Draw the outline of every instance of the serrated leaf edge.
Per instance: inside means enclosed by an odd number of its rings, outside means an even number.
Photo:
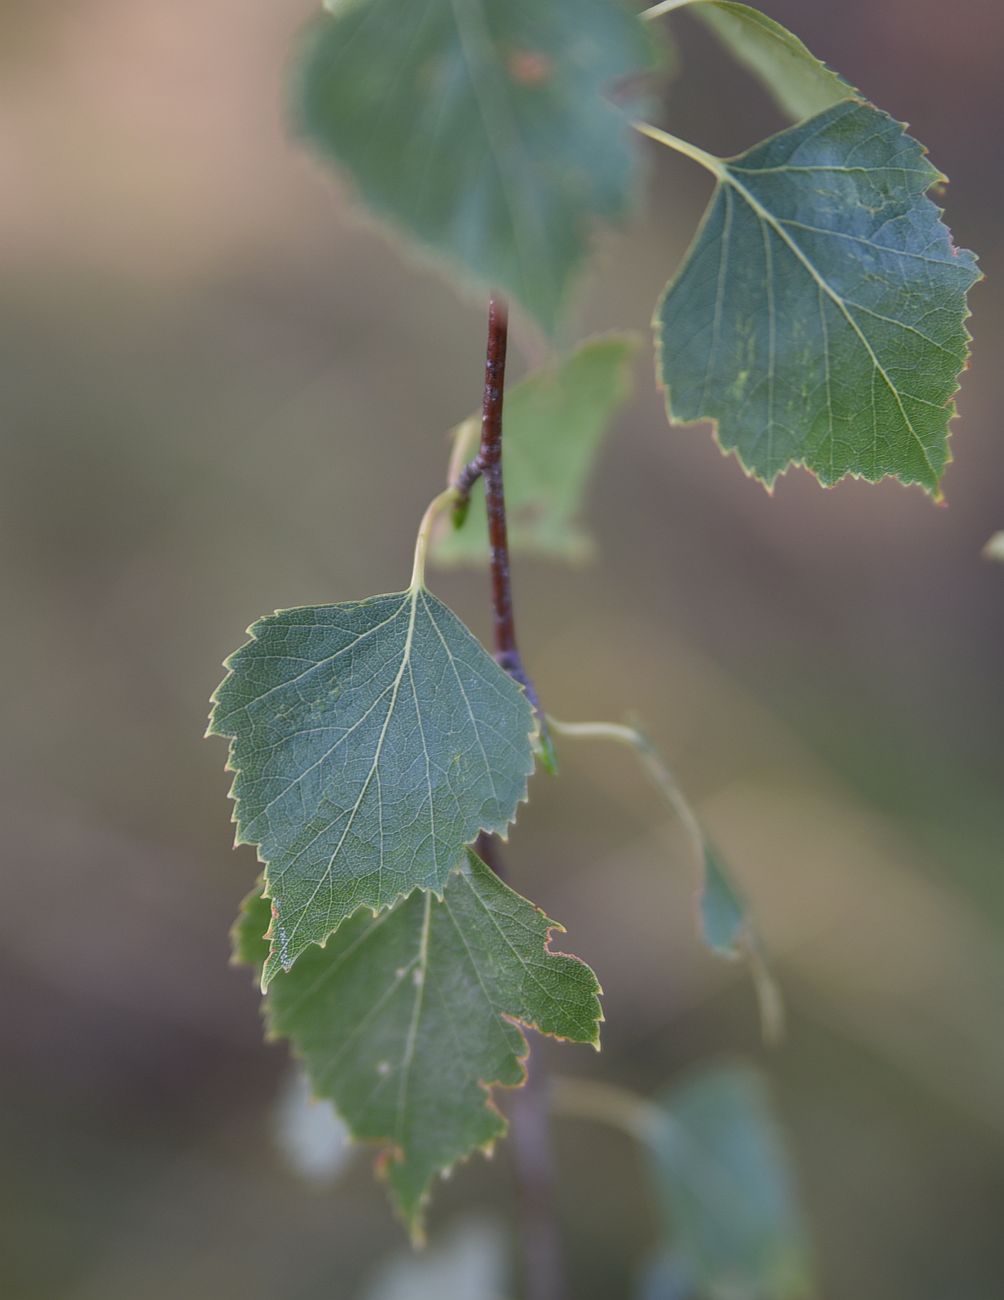
[[[562,957],[576,962],[591,974],[595,986],[592,995],[596,1011],[594,1019],[595,1032],[591,1041],[575,1039],[541,1030],[534,1022],[501,1012],[499,1016],[520,1031],[522,1049],[514,1054],[522,1076],[512,1084],[478,1078],[477,1083],[485,1095],[485,1110],[497,1117],[500,1127],[494,1136],[437,1170],[427,1184],[410,1216],[402,1210],[392,1190],[388,1187],[388,1193],[398,1216],[408,1231],[414,1247],[425,1245],[424,1215],[431,1197],[435,1179],[446,1180],[457,1167],[467,1164],[477,1153],[491,1160],[497,1143],[508,1135],[509,1123],[496,1101],[495,1088],[513,1092],[526,1085],[531,1045],[525,1031],[533,1031],[558,1042],[568,1042],[601,1050],[600,1027],[606,1021],[601,1000],[604,991],[592,967],[574,954],[553,950],[550,945],[555,935],[567,933],[566,927],[548,916],[539,906],[523,895],[517,894],[547,923],[542,948],[547,957]],[[356,1135],[332,1098],[314,1091],[304,1054],[295,1047],[292,1040],[274,1028],[267,991],[262,990],[260,1014],[264,1024],[264,1040],[269,1044],[287,1043],[291,1057],[300,1064],[311,1088],[311,1100],[331,1106],[344,1125],[350,1145],[375,1149],[374,1166],[378,1177],[386,1183],[389,1163],[404,1158],[400,1148],[390,1137],[361,1138]],[[251,965],[238,954],[238,932],[245,909],[253,899],[266,899],[263,873],[256,886],[242,901],[230,933],[232,945],[230,965],[236,967]],[[469,848],[464,850],[464,860],[453,869],[451,876],[464,874],[468,869],[467,860],[472,857],[487,871],[492,870]],[[372,916],[388,915],[418,892],[434,893],[416,886],[391,906]],[[371,910],[363,906],[350,915],[355,916]],[[334,931],[319,946],[323,951]]]
[[[746,463],[738,447],[726,448],[720,440],[719,418],[708,416],[685,419],[673,414],[671,386],[664,381],[662,363],[664,348],[660,318],[663,305],[680,280],[701,240],[723,181],[718,179],[698,227],[677,267],[660,294],[653,312],[651,323],[656,388],[663,394],[667,422],[672,426],[684,428],[710,424],[713,439],[722,457],[735,459],[744,475],[760,484],[769,496],[773,496],[777,482],[792,470],[801,469],[823,490],[830,490],[848,479],[876,484],[889,477],[905,487],[916,486],[939,506],[945,503],[940,483],[954,460],[951,426],[958,417],[957,398],[962,386],[961,377],[970,369],[973,337],[966,324],[973,314],[967,296],[985,277],[972,250],[965,250],[973,260],[976,278],[965,296],[965,309],[962,319],[965,351],[954,389],[943,406],[949,412],[946,430],[946,460],[936,484],[931,489],[918,479],[905,479],[894,473],[887,473],[872,479],[867,474],[848,470],[831,482],[826,482],[802,460],[792,458],[768,480]],[[921,197],[931,204],[948,234],[953,250],[959,254],[951,229],[944,220],[945,210],[931,196],[931,190],[949,185],[949,178],[936,168],[935,175]],[[883,114],[915,142],[926,159],[929,155],[929,149],[914,136],[909,136],[909,123],[896,119],[859,94],[849,94],[844,102],[855,103]],[[795,128],[789,125],[750,146],[750,150],[766,145]],[[725,167],[749,153],[748,149],[720,160]]]
[[[294,606],[274,610],[272,615],[262,615],[245,630],[249,639],[224,659],[225,676],[211,694],[209,722],[203,738],[221,737],[228,740],[228,753],[224,771],[234,774],[227,797],[233,805],[229,822],[236,827],[233,850],[246,845],[255,848],[257,861],[262,867],[263,890],[260,897],[271,902],[271,923],[262,937],[270,943],[270,960],[275,956],[274,927],[278,920],[278,905],[270,889],[269,864],[262,855],[260,842],[240,838],[240,798],[234,792],[241,769],[233,763],[238,738],[217,729],[215,719],[220,693],[236,672],[231,663],[246,647],[259,639],[256,630],[273,617],[318,607],[314,606]],[[458,850],[458,860],[446,877],[463,867],[465,855],[481,833],[495,834],[504,844],[508,842],[510,830],[517,820],[519,808],[529,802],[529,782],[535,771],[538,751],[537,740],[540,733],[540,721],[523,684],[509,674],[504,674],[517,688],[530,705],[531,725],[527,733],[530,753],[530,765],[526,772],[513,816],[502,828],[483,824],[470,840]],[[336,603],[360,606],[399,595],[404,599],[410,597],[415,605],[419,595],[429,590],[423,584],[400,592],[384,593],[356,601]],[[384,907],[378,909],[366,908],[374,918],[392,909],[422,886],[397,893]],[[329,933],[324,941],[311,940],[303,951],[312,946],[324,947],[327,941],[349,917],[345,916]],[[268,960],[263,966],[261,990],[264,994],[276,971],[267,974]],[[445,885],[441,888],[430,887],[426,890],[442,901]],[[477,644],[482,644],[458,617],[459,622]],[[290,970],[298,957],[287,966],[280,963],[280,969]]]

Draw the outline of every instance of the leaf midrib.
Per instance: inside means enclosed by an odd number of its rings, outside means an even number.
[[[347,836],[355,821],[371,782],[378,769],[386,736],[395,708],[405,670],[410,664],[416,618],[418,596],[420,588],[412,587],[407,594],[411,602],[408,629],[401,661],[391,689],[391,697],[370,768],[360,790],[344,828],[324,870],[286,937],[287,944],[292,942],[304,918],[308,913],[323,884],[331,881],[333,868]],[[432,843],[433,866],[437,873],[439,865],[434,837]],[[382,889],[382,854],[378,881],[378,894]],[[416,700],[416,715],[419,712]]]

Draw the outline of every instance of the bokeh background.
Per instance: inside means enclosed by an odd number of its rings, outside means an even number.
[[[246,972],[228,969],[227,927],[256,870],[251,850],[232,853],[222,742],[202,743],[207,698],[251,619],[278,606],[358,597],[404,585],[417,517],[442,480],[447,430],[479,401],[483,311],[352,214],[346,194],[284,134],[281,82],[287,48],[312,1],[3,0],[0,6],[0,375],[4,894],[0,930],[4,1017],[0,1117],[0,1272],[10,1300],[352,1298],[402,1237],[362,1157],[334,1189],[312,1186],[292,1171],[273,1137],[285,1052],[261,1044],[257,997]],[[599,561],[577,571],[520,563],[515,576],[523,649],[549,709],[567,719],[642,710],[754,902],[790,1006],[788,1041],[765,1053],[744,972],[714,963],[694,939],[689,851],[623,753],[566,746],[561,779],[538,778],[509,853],[513,880],[562,921],[607,988],[604,1052],[547,1052],[553,1066],[654,1092],[697,1063],[743,1053],[767,1069],[794,1149],[827,1300],[989,1300],[1004,1274],[1004,738],[1004,571],[979,553],[1004,518],[1000,160],[1004,10],[995,0],[771,0],[768,10],[915,131],[953,181],[947,202],[957,241],[979,250],[990,281],[975,292],[976,361],[962,393],[945,509],[898,485],[820,487],[793,472],[770,497],[718,453],[706,429],[667,430],[646,355],[636,398],[607,443],[590,501]],[[636,1153],[618,1136],[559,1121],[560,1209],[576,1299],[626,1296],[657,1232]],[[646,325],[657,293],[682,254],[708,193],[696,168],[653,150],[648,211],[626,238],[608,239],[581,299],[581,331]],[[676,23],[687,67],[665,98],[664,123],[716,151],[738,151],[781,123],[764,93],[685,18]],[[516,1223],[509,1154],[472,1162],[440,1190],[431,1222],[434,1242],[471,1205],[510,1232]],[[436,574],[435,589],[483,633],[488,604],[481,574]]]

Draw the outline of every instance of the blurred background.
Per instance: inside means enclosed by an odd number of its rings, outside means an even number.
[[[253,851],[232,852],[223,742],[202,742],[209,695],[252,619],[277,607],[359,597],[405,584],[418,517],[444,476],[447,431],[479,402],[484,312],[355,216],[344,192],[284,134],[281,81],[288,44],[313,1],[1,0],[0,5],[0,504],[3,676],[2,810],[7,867],[0,935],[6,1015],[0,1079],[0,1246],[4,1294],[14,1300],[353,1298],[403,1238],[362,1155],[333,1189],[299,1177],[273,1138],[286,1055],[261,1043],[257,995],[246,972],[228,969],[227,926],[256,873]],[[990,281],[974,292],[976,357],[962,394],[943,509],[914,489],[846,483],[828,492],[794,471],[769,496],[716,450],[707,429],[667,429],[646,354],[633,403],[607,442],[590,500],[599,561],[575,572],[527,562],[514,575],[523,650],[548,709],[566,719],[643,713],[753,901],[790,1008],[788,1041],[765,1052],[745,972],[713,961],[693,936],[693,874],[686,843],[639,777],[629,753],[565,746],[561,779],[538,778],[509,853],[513,882],[566,924],[570,948],[594,965],[606,990],[604,1051],[545,1050],[552,1067],[655,1092],[698,1063],[744,1054],[765,1067],[793,1148],[827,1300],[987,1300],[1004,1274],[1004,810],[1004,570],[979,554],[1004,517],[999,351],[1004,345],[1000,63],[1004,8],[990,0],[771,0],[769,12],[917,133],[952,180],[947,213],[959,243],[978,249]],[[558,1120],[562,1220],[576,1299],[627,1296],[659,1234],[636,1154],[619,1135]],[[646,328],[657,293],[684,251],[709,191],[697,168],[653,149],[648,212],[626,238],[608,239],[581,298],[580,329]],[[782,124],[763,92],[685,18],[676,23],[687,66],[665,97],[664,124],[718,152],[736,152]],[[516,1225],[509,1153],[466,1165],[436,1195],[430,1238],[440,1242],[472,1205],[508,1240]],[[480,634],[488,628],[484,577],[450,571],[432,585]]]

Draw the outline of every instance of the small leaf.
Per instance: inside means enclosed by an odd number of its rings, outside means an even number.
[[[812,54],[794,34],[756,9],[730,0],[690,0],[693,13],[707,25],[738,60],[759,78],[784,112],[797,121],[815,115],[857,94],[853,88]]]
[[[286,610],[260,620],[249,630],[253,639],[227,660],[228,675],[215,694],[209,732],[229,737],[238,843],[257,844],[272,905],[271,952],[262,973],[265,986],[280,968],[287,970],[309,945],[321,943],[361,905],[379,912],[418,886],[439,891],[480,831],[505,834],[526,791],[533,763],[534,714],[523,690],[499,667],[452,612],[421,585],[404,592],[351,603]]]
[[[478,1148],[487,1150],[507,1129],[489,1094],[493,1085],[518,1086],[524,1081],[527,1044],[519,1024],[559,1038],[598,1045],[599,987],[591,970],[575,958],[548,951],[550,931],[561,928],[504,884],[471,852],[450,878],[441,899],[417,890],[392,910],[375,917],[361,908],[321,947],[305,953],[291,972],[276,974],[267,994],[266,1013],[270,1034],[289,1038],[296,1053],[302,1058],[315,1093],[333,1101],[355,1137],[379,1144],[383,1150],[380,1164],[400,1213],[414,1233],[420,1233],[421,1212],[432,1178]],[[247,901],[235,931],[235,955],[244,963],[260,965],[267,954],[259,935],[268,915],[268,903],[254,896]]]
[[[666,1234],[674,1253],[695,1281],[695,1291],[711,1300],[802,1300],[813,1294],[811,1254],[784,1143],[775,1121],[765,1083],[759,1073],[747,1067],[728,1066],[707,1070],[670,1092],[663,1101],[668,1123],[653,1134],[656,1182],[664,1209]]]
[[[554,367],[533,374],[507,392],[505,402],[505,478],[510,551],[575,561],[591,553],[593,540],[578,526],[583,503],[600,444],[615,410],[630,396],[633,362],[639,345],[636,336],[608,336],[588,341]],[[470,512],[463,529],[438,528],[431,555],[441,565],[488,562],[487,528],[483,482],[474,485]],[[473,416],[456,430],[453,465],[463,464],[477,453],[481,421]]]
[[[716,421],[718,443],[769,486],[792,464],[807,467],[827,486],[848,474],[874,481],[890,475],[939,495],[959,374],[968,359],[966,292],[979,277],[973,255],[956,249],[937,209],[924,193],[941,178],[900,125],[871,106],[849,100],[727,162],[701,157],[719,176],[718,189],[686,262],[657,309],[655,326],[670,419]]]
[[[503,288],[551,331],[555,328],[570,282],[584,260],[597,223],[621,224],[634,208],[639,186],[639,160],[631,139],[629,104],[608,98],[623,82],[654,67],[651,35],[618,0],[430,0],[420,5],[391,0],[329,0],[329,12],[309,29],[294,75],[294,115],[304,136],[351,175],[368,207],[481,285]]]

